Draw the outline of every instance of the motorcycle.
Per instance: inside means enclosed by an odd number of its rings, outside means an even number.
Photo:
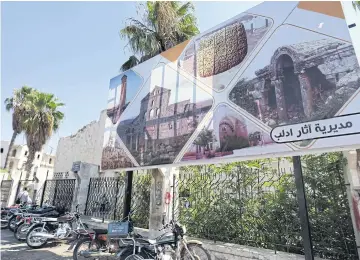
[[[127,219],[125,222],[122,221],[110,223],[109,226],[112,231],[111,225],[115,223],[117,231],[121,233],[120,238],[112,236],[108,231],[108,229],[94,229],[86,230],[86,234],[81,239],[76,242],[75,248],[73,252],[73,259],[77,260],[79,256],[87,258],[94,257],[98,260],[98,257],[109,257],[116,255],[117,259],[124,259],[128,256],[135,253],[127,249],[130,241],[130,243],[135,243],[135,239],[139,239],[143,237],[142,236],[133,232],[133,224],[129,214],[124,220]],[[85,246],[84,250],[80,249]]]
[[[78,204],[74,213],[67,213],[61,217],[55,218],[43,217],[39,223],[34,223],[29,229],[26,238],[26,242],[29,247],[35,249],[43,247],[49,240],[62,241],[72,241],[77,238],[79,234],[80,234],[87,228],[86,224],[82,223],[78,209]]]
[[[16,207],[13,207],[8,210],[7,224],[7,228],[11,231],[14,232],[16,226],[16,222],[18,222],[21,218],[23,214],[28,213],[36,213],[40,210],[39,209],[38,205],[21,205],[21,204]]]
[[[96,229],[89,231],[89,235],[78,242],[73,253],[73,260],[78,260],[79,255],[88,258],[93,257],[96,259],[103,256],[112,256],[116,255],[116,259],[133,260],[145,259],[164,260],[187,259],[198,260],[202,259],[210,260],[211,258],[207,250],[203,248],[201,241],[191,240],[187,240],[185,236],[186,228],[173,221],[166,225],[160,231],[171,227],[171,231],[165,233],[154,240],[149,240],[136,235],[132,233],[133,229],[131,221],[110,222],[108,230],[104,229]],[[85,246],[84,250],[80,249]]]
[[[48,207],[50,208],[45,208],[38,211],[42,214],[30,214],[24,213],[20,220],[15,224],[14,233],[14,237],[19,241],[24,241],[26,238],[29,228],[35,223],[40,223],[44,217],[60,217],[60,213],[54,208],[52,207]]]
[[[128,247],[128,249],[136,253],[133,254],[128,256],[125,260],[137,259],[138,260],[143,259],[166,260],[183,260],[187,259],[196,260],[211,260],[211,257],[207,250],[202,246],[202,242],[195,240],[187,240],[185,235],[186,233],[186,228],[178,223],[172,220],[169,224],[163,226],[163,228],[159,231],[171,229],[153,240],[147,239],[149,240],[140,239],[142,240],[137,239],[136,243]],[[136,258],[134,255],[136,254]]]

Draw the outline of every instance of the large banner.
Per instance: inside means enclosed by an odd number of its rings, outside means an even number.
[[[113,78],[110,82],[101,169],[106,170],[173,165],[215,163],[261,157],[290,155],[348,147],[360,146],[360,94],[360,73],[359,64],[349,34],[340,2],[265,2],[149,60]]]

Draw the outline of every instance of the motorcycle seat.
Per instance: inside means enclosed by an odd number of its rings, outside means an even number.
[[[58,222],[58,219],[56,218],[43,218],[42,221],[45,222]]]
[[[65,216],[58,217],[58,222],[67,222],[72,220],[73,218],[73,216],[69,215],[63,215]]]
[[[107,234],[108,232],[108,230],[106,229],[93,229],[93,231],[97,234]]]

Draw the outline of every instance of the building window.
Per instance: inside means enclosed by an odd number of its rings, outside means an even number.
[[[1,151],[2,154],[4,151],[4,149],[2,147],[0,151]]]
[[[171,128],[172,130],[173,126],[170,122],[169,127],[170,130]]]
[[[17,152],[17,150],[15,148],[12,152],[12,156],[15,157]]]
[[[24,155],[27,156],[28,155],[28,151],[25,151]]]
[[[49,159],[49,164],[53,163],[52,162],[52,158]]]
[[[37,159],[40,159],[40,154],[38,154]]]
[[[154,100],[151,101],[151,106],[154,106]]]
[[[154,117],[154,109],[151,109],[149,113],[149,117],[152,118]]]
[[[160,109],[157,109],[156,112],[156,113],[157,118],[160,114]]]

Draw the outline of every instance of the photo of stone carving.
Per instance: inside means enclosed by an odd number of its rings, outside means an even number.
[[[192,41],[185,50],[183,56],[180,60],[179,65],[184,70],[192,75],[196,76],[205,83],[217,90],[221,90],[225,88],[238,71],[240,69],[241,63],[250,52],[254,49],[256,45],[266,33],[272,25],[272,20],[267,18],[253,15],[245,14],[230,21],[225,25],[210,32],[202,35]]]
[[[243,153],[247,155],[251,153],[250,150],[257,150],[262,147],[273,143],[268,133],[261,129],[253,123],[246,119],[242,116],[226,105],[221,105],[216,111],[209,125],[200,132],[190,148],[183,156],[182,161],[205,159],[209,159],[219,157],[233,156],[235,152],[237,156]],[[245,150],[244,152],[240,152],[236,150]]]
[[[124,113],[117,128],[118,135],[129,151],[140,165],[152,165],[172,163],[206,114],[211,109],[213,101],[210,95],[198,87],[191,81],[180,75],[173,69],[164,65],[154,70],[148,82],[134,101],[128,111]]]
[[[266,124],[271,127],[287,123],[297,123],[334,117],[343,106],[360,87],[360,70],[353,46],[347,43],[305,30],[288,26],[273,36],[246,70],[229,95],[230,100]],[[278,45],[285,41],[289,41],[287,45]],[[286,38],[281,37],[289,34],[294,35]],[[258,66],[266,62],[266,66]],[[296,40],[300,42],[289,43]]]
[[[121,168],[125,168],[134,167],[133,163],[132,162],[128,157],[126,153],[122,147],[121,149],[121,147],[116,134],[116,131],[113,131],[109,130],[111,131],[106,131],[104,135],[104,142],[102,154],[101,165],[101,170],[109,170]]]
[[[129,70],[115,77],[110,80],[109,93],[107,111],[108,116],[111,120],[112,124],[116,124],[120,118],[121,114],[123,113],[130,102],[134,97],[139,89],[142,83],[142,78],[133,71]]]

